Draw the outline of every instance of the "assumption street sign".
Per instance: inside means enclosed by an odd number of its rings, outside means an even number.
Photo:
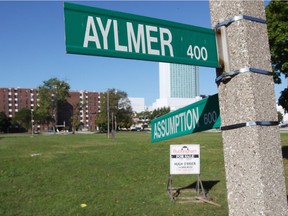
[[[65,2],[64,5],[66,48],[67,53],[102,56],[144,60],[175,63],[193,65],[218,68],[218,60],[215,31],[211,29],[199,27],[146,17],[80,5]]]
[[[221,124],[219,106],[218,94],[214,95],[187,106],[170,113],[169,113],[151,121],[151,134],[152,142],[155,142],[168,139],[190,134],[193,133],[208,130],[214,128],[219,128]]]

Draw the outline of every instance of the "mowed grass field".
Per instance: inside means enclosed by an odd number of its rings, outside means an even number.
[[[228,215],[223,152],[221,133],[204,132],[152,144],[150,134],[146,132],[118,132],[114,140],[108,139],[106,134],[46,135],[40,135],[32,137],[28,135],[0,135],[0,215],[6,216],[11,215],[39,216],[78,215],[92,216],[96,215],[120,215],[127,216],[146,215],[150,216],[173,215],[223,216]],[[209,197],[213,197],[214,201],[222,206],[220,207],[204,203],[175,203],[171,202],[166,191],[169,168],[169,152],[170,144],[200,144],[201,158],[201,178],[208,192]],[[183,187],[193,184],[197,179],[197,175],[174,175],[173,180],[173,186]],[[287,185],[288,165],[288,134],[281,134],[283,149],[283,160],[285,165]],[[86,203],[86,207],[80,206]]]

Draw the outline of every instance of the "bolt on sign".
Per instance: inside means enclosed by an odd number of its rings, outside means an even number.
[[[171,175],[178,174],[200,174],[200,145],[198,144],[183,144],[179,145],[170,145],[170,173]]]
[[[210,29],[157,19],[136,15],[69,3],[64,2],[66,49],[67,53],[113,57],[175,63],[203,66],[217,68],[218,66],[218,60],[215,31]]]
[[[169,113],[151,121],[151,134],[152,142],[155,142],[168,139],[190,134],[193,133],[208,130],[214,128],[219,128],[221,124],[219,106],[218,94],[215,94],[199,101],[177,110]]]

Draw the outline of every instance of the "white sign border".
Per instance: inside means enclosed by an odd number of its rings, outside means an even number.
[[[171,144],[170,147],[170,175],[187,174],[200,174],[200,144]]]

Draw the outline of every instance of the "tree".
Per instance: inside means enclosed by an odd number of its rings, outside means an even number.
[[[96,124],[102,132],[107,131],[108,127],[108,117],[107,112],[108,114],[107,105],[108,103],[109,105],[109,89],[107,92],[101,93],[100,99],[100,103],[101,111],[99,112],[98,113],[96,117]]]
[[[115,113],[117,117],[117,124],[121,127],[125,128],[129,128],[132,124],[132,119],[133,111],[131,105],[131,103],[126,92],[122,91],[117,91],[116,98],[116,99],[118,102],[113,106],[117,107],[117,111]]]
[[[66,98],[69,97],[69,93],[70,85],[64,81],[59,80],[56,78],[51,78],[50,80],[44,81],[42,86],[39,86],[38,90],[39,98],[39,106],[36,111],[36,116],[40,118],[38,119],[42,122],[51,123],[52,121],[53,127],[54,132],[55,130],[56,124],[58,124],[57,119],[58,121],[57,115],[58,117],[58,106],[60,102],[62,102],[66,101]]]
[[[4,112],[0,112],[0,132],[4,132],[4,133],[8,132],[8,129],[11,123],[10,124],[10,119],[8,118]]]
[[[277,85],[281,83],[281,74],[283,74],[287,79],[288,75],[288,14],[288,2],[284,1],[272,0],[266,8],[267,25],[271,55],[272,66],[274,74],[274,81]],[[286,87],[281,93],[281,95],[278,101],[279,105],[283,107],[286,112],[288,112],[288,100],[284,100],[284,96],[288,94],[287,93],[288,89]]]
[[[126,92],[114,89],[108,89],[108,90],[109,91],[102,93],[100,101],[101,110],[102,111],[97,114],[96,123],[99,126],[100,130],[105,131],[108,129],[108,115],[107,115],[109,112],[109,126],[110,130],[118,127],[118,126],[127,128],[131,126],[132,122],[132,114],[133,114],[132,110],[131,103]]]
[[[280,124],[283,120],[283,116],[282,113],[278,111],[277,114],[278,112],[278,121]]]
[[[46,125],[48,126],[51,121],[52,123],[53,119],[48,110],[38,107],[37,107],[35,111],[33,113],[33,118],[34,122],[40,125]]]
[[[71,117],[72,133],[74,134],[76,130],[78,130],[81,124],[80,119],[80,110],[82,110],[82,107],[80,103],[77,103],[77,104],[73,106],[73,113]]]
[[[286,113],[288,112],[288,88],[285,88],[281,93],[281,94],[278,100],[278,104],[282,106]]]
[[[22,127],[27,131],[30,129],[32,125],[31,126],[32,121],[31,116],[31,110],[27,108],[23,108],[19,110],[15,115],[14,120]]]
[[[159,108],[157,109],[152,111],[150,118],[150,120],[152,120],[161,116],[170,112],[170,107],[161,107],[163,108]]]

